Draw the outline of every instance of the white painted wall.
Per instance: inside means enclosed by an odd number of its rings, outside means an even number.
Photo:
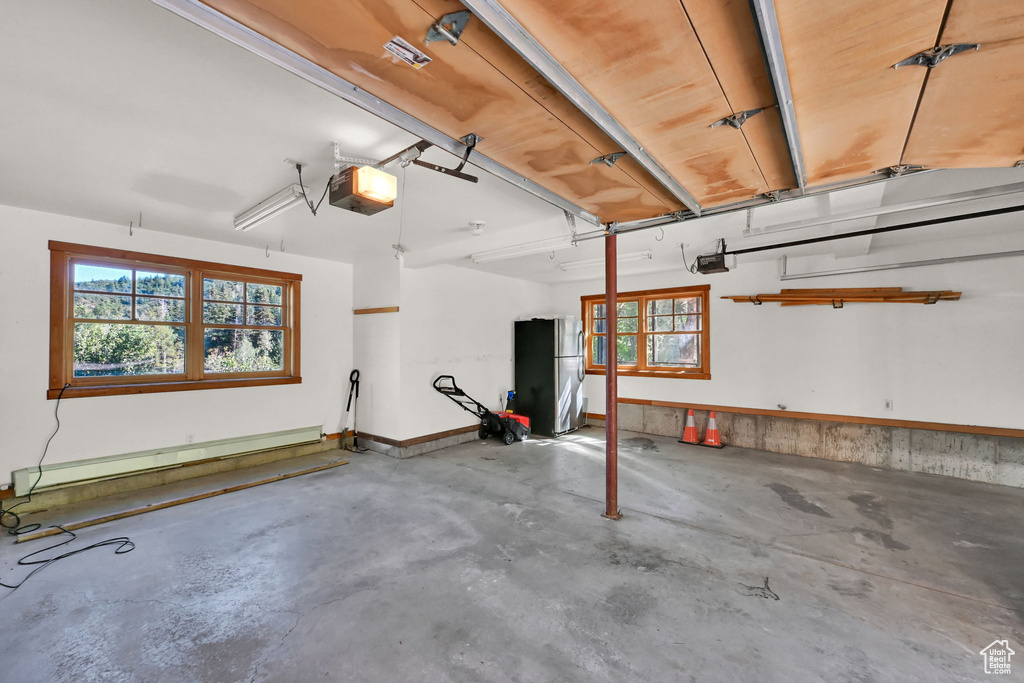
[[[1024,257],[780,282],[778,261],[743,263],[730,273],[701,276],[679,271],[620,278],[619,292],[711,283],[711,380],[619,377],[620,397],[770,409],[785,405],[788,410],[883,418],[1015,428],[1024,428]],[[962,300],[931,305],[891,304],[852,304],[840,310],[822,306],[784,308],[777,304],[754,305],[722,300],[720,296],[778,291],[783,288],[864,287],[868,286],[900,286],[911,290],[963,290]],[[580,296],[603,292],[603,280],[553,286],[554,300],[563,314],[580,315]],[[584,384],[591,412],[604,413],[604,376],[588,376]],[[884,399],[894,400],[892,412],[883,410]],[[892,260],[908,260],[910,252]],[[856,266],[852,262],[832,267]],[[921,259],[940,254],[922,254]]]
[[[198,442],[321,424],[328,433],[340,431],[346,382],[352,363],[352,265],[272,251],[268,259],[265,251],[140,229],[130,238],[127,227],[10,207],[0,206],[0,375],[0,483],[8,483],[11,470],[34,466],[53,427],[54,401],[45,399],[48,374],[49,264],[48,239],[302,273],[302,384],[290,385],[70,399],[60,402],[61,430],[51,445],[45,461],[52,463],[185,444],[190,434]]]
[[[451,374],[468,394],[494,411],[499,408],[499,401],[513,386],[513,356],[514,320],[551,314],[550,286],[452,266],[438,266],[433,268],[403,271],[400,311],[401,329],[401,439],[407,439],[475,424],[476,419],[433,389],[432,382],[439,374]]]
[[[354,401],[353,414],[348,426],[362,432],[394,439],[398,438],[402,416],[399,355],[400,351],[400,322],[398,313],[377,313],[354,316],[353,333],[353,363],[360,372],[359,398]],[[359,309],[399,306],[402,271],[401,262],[390,253],[382,254],[359,260],[354,267],[354,308]]]

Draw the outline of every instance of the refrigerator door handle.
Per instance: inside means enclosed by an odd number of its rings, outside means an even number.
[[[584,359],[585,347],[585,338],[584,333],[581,329],[578,336],[579,340],[579,347],[580,351],[578,357],[578,378],[580,382],[583,382],[585,378],[585,363]]]

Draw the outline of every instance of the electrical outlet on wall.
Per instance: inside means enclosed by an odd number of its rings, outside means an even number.
[[[893,403],[892,399],[885,399],[884,402],[884,410],[887,411],[892,411],[893,409]]]
[[[192,444],[194,441],[194,434],[189,433],[186,437],[186,444]]]

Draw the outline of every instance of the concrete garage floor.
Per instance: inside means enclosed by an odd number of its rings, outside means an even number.
[[[748,450],[684,447],[672,439],[623,434],[619,499],[626,517],[617,523],[603,519],[603,433],[593,428],[556,441],[538,440],[507,447],[491,439],[405,460],[355,453],[347,466],[83,530],[80,544],[126,533],[138,549],[116,557],[108,547],[56,563],[0,601],[0,679],[11,681],[817,681],[942,681],[986,679],[979,650],[1001,637],[1022,655],[1014,675],[1024,675],[1024,490]],[[5,537],[0,548],[0,575],[10,581],[24,571],[10,568],[17,558],[47,541],[15,546]]]

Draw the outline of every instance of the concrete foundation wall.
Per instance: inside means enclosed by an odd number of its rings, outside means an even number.
[[[933,474],[1024,488],[1024,439],[1019,438],[779,417],[716,412],[717,424],[726,445],[839,461],[855,462],[875,467]],[[686,411],[679,408],[625,404],[618,405],[620,429],[637,432],[680,438],[684,429]],[[708,412],[694,410],[695,422],[702,440],[706,432]],[[604,421],[591,419],[591,423],[604,425]]]
[[[422,443],[405,446],[387,444],[360,437],[359,443],[360,447],[369,449],[399,459],[413,457],[479,439],[476,429],[470,432],[443,437]]]

